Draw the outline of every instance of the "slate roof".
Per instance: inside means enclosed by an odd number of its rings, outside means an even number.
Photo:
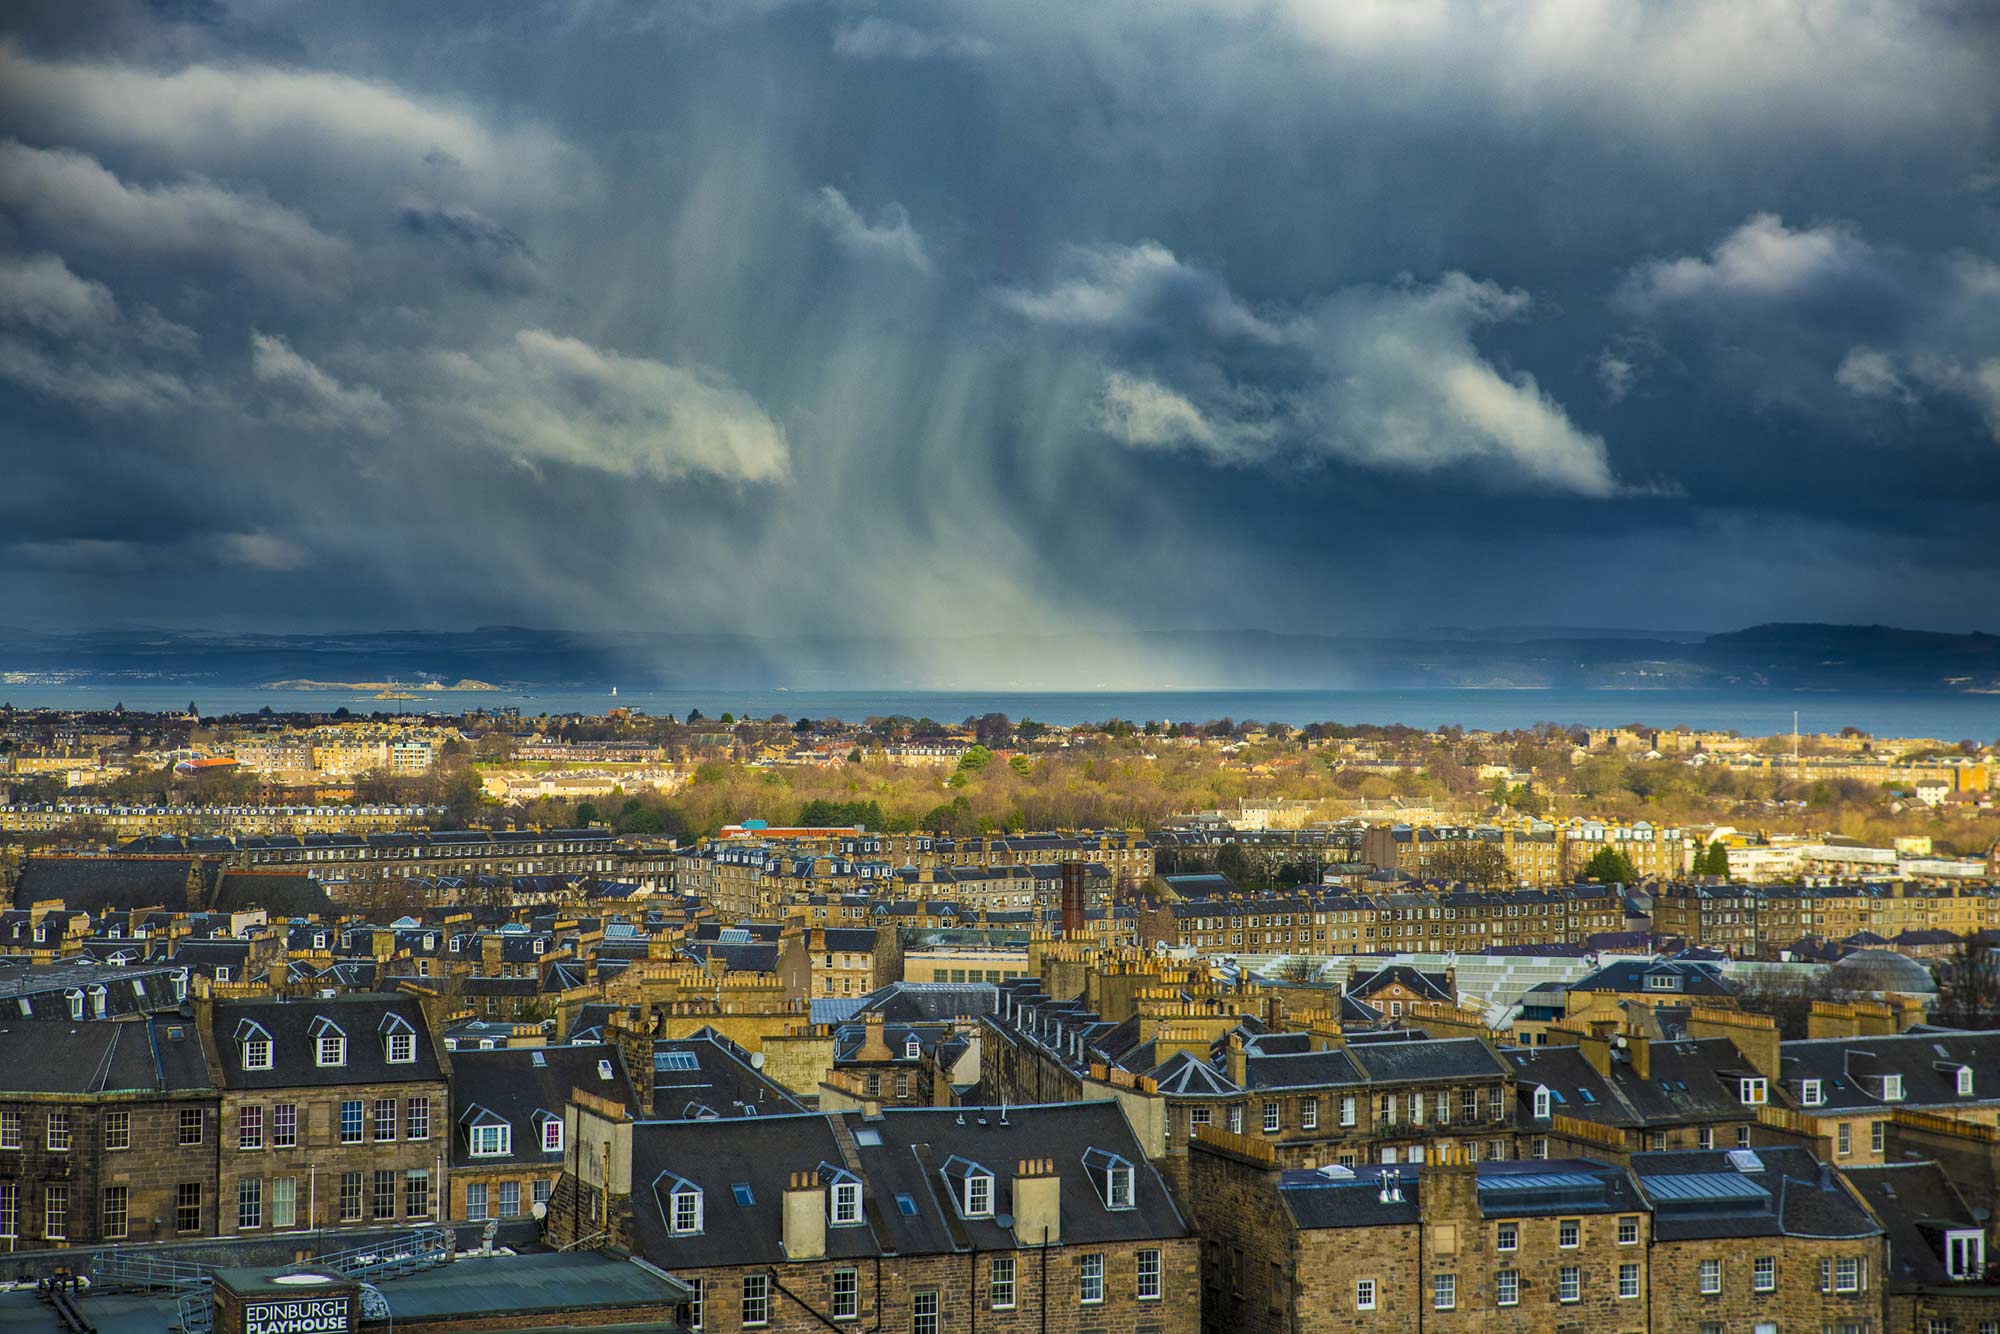
[[[1290,1170],[1281,1173],[1279,1186],[1280,1198],[1298,1228],[1305,1230],[1416,1224],[1419,1220],[1419,1171],[1413,1167],[1343,1169],[1337,1167],[1310,1171]]]
[[[190,901],[189,883],[199,881],[200,862],[192,858],[150,858],[82,857],[78,858],[30,858],[23,866],[12,898],[16,907],[27,908],[37,901],[61,899],[69,909],[89,912],[155,906],[182,912],[202,905]]]
[[[788,1090],[762,1074],[748,1051],[706,1026],[687,1038],[654,1040],[653,1101],[650,1115],[671,1121],[781,1114],[803,1111],[805,1106]]]
[[[1936,1161],[1850,1167],[1846,1177],[1885,1227],[1889,1249],[1888,1282],[1892,1290],[1947,1285],[1955,1282],[1944,1263],[1943,1234],[1948,1230],[1985,1231],[1984,1222],[1974,1218],[1972,1210]]]
[[[1882,1234],[1883,1229],[1842,1183],[1841,1178],[1804,1149],[1765,1146],[1750,1150],[1695,1152],[1651,1152],[1632,1155],[1631,1167],[1653,1212],[1653,1235],[1659,1241],[1673,1241],[1778,1236],[1813,1238],[1863,1238]]]
[[[110,1092],[161,1092],[209,1089],[211,1085],[198,1032],[193,1023],[174,1014],[73,1025],[54,1043],[46,1025],[0,1019],[0,1093],[100,1094]]]
[[[1112,1101],[1008,1108],[1004,1125],[996,1108],[889,1109],[871,1122],[855,1111],[685,1123],[641,1123],[633,1128],[632,1171],[639,1248],[648,1261],[670,1271],[783,1262],[780,1217],[788,1174],[827,1165],[847,1171],[849,1155],[863,1186],[863,1223],[826,1228],[829,1259],[1015,1250],[1014,1236],[994,1219],[962,1219],[952,1205],[940,1170],[955,1156],[993,1172],[995,1215],[1012,1214],[1011,1178],[1018,1159],[1050,1157],[1059,1175],[1063,1248],[1185,1237],[1190,1233],[1161,1178],[1145,1158],[1121,1110]],[[1134,1208],[1105,1209],[1082,1162],[1092,1148],[1116,1153],[1134,1168]],[[671,1236],[666,1227],[669,1193],[678,1179],[693,1183],[703,1191],[704,1230],[697,1236]],[[751,1204],[737,1204],[734,1186],[746,1185]],[[909,1213],[897,1197],[908,1196]]]
[[[69,992],[83,993],[83,1015],[87,1020],[177,1009],[183,997],[181,968],[164,965],[109,965],[87,958],[69,958],[48,964],[32,964],[0,959],[0,1021],[27,1020],[69,1022],[75,1012]],[[104,988],[104,1014],[98,1017],[91,992],[98,987]]]
[[[214,1004],[210,1039],[220,1057],[226,1087],[237,1089],[320,1087],[444,1080],[445,1076],[418,1003],[413,997],[363,993],[331,997],[221,1002]],[[244,1070],[238,1033],[247,1021],[262,1027],[273,1039],[273,1069]],[[315,1064],[314,1028],[325,1019],[347,1035],[345,1067],[320,1067]],[[413,1063],[389,1064],[382,1032],[395,1019],[407,1024],[416,1032]]]
[[[608,1045],[474,1050],[454,1052],[451,1083],[452,1165],[455,1169],[520,1164],[561,1167],[563,1151],[542,1152],[540,1122],[544,1118],[561,1119],[573,1088],[626,1105],[635,1114],[642,1112],[617,1047]],[[510,1155],[475,1157],[470,1154],[469,1123],[475,1107],[488,1114],[484,1121],[500,1120],[512,1126]]]
[[[993,983],[925,983],[895,982],[870,993],[856,1009],[856,1013],[879,1013],[888,1021],[914,1022],[974,1018],[995,1013],[998,1008],[998,989]]]
[[[215,911],[228,912],[263,908],[273,917],[334,912],[334,905],[319,881],[306,874],[227,870],[222,874],[213,905]]]
[[[1734,996],[1740,989],[1721,975],[1720,968],[1711,963],[1700,961],[1624,959],[1609,963],[1569,986],[1574,991],[1632,993],[1653,995],[1670,993],[1692,996]],[[1673,986],[1652,986],[1649,978],[1671,979]]]
[[[1854,1110],[1877,1110],[1895,1106],[1923,1107],[1989,1105],[2000,1102],[2000,1031],[1968,1032],[1936,1031],[1889,1036],[1798,1040],[1780,1043],[1780,1070],[1787,1090],[1796,1096],[1800,1080],[1819,1079],[1822,1103],[1811,1110],[1822,1115]],[[1901,1075],[1903,1096],[1898,1102],[1884,1099],[1880,1080],[1883,1075]],[[1958,1069],[1972,1070],[1973,1090],[1969,1096],[1958,1093]]]
[[[705,962],[712,958],[721,960],[730,972],[775,972],[778,963],[779,945],[758,943],[730,944],[711,941],[695,941],[683,946],[687,955],[698,962]]]
[[[1370,1082],[1421,1081],[1444,1081],[1503,1076],[1508,1072],[1494,1051],[1476,1037],[1429,1041],[1375,1042],[1349,1047],[1349,1052]]]

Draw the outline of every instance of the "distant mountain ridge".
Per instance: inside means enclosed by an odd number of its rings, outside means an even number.
[[[506,626],[463,631],[383,631],[274,635],[138,629],[0,633],[0,674],[78,679],[254,685],[281,680],[397,682],[411,688],[465,680],[531,687],[617,684],[630,688],[724,687],[864,690],[888,687],[952,689],[1232,689],[1769,687],[1775,689],[2000,692],[2000,636],[1919,631],[1891,627],[1776,623],[1691,638],[1629,630],[1555,632],[1539,638],[1518,630],[1438,630],[1387,636],[1348,636],[1216,630],[876,638],[837,636],[781,638],[664,632],[581,632]]]

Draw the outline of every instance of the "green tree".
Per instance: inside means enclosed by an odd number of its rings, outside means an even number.
[[[964,752],[958,766],[958,773],[967,775],[976,774],[984,769],[993,759],[992,751],[983,745],[974,744]]]
[[[600,814],[591,802],[583,802],[578,804],[575,810],[575,819],[579,827],[589,826],[597,822]]]
[[[1582,877],[1586,881],[1627,884],[1635,883],[1638,879],[1636,870],[1628,857],[1617,849],[1606,847],[1595,853],[1583,868]]]
[[[1032,766],[1026,755],[1016,754],[1010,758],[1009,765],[1015,773],[1024,778],[1030,775]]]

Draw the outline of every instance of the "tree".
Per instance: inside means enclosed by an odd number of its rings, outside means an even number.
[[[1705,848],[1696,854],[1694,870],[1697,875],[1727,877],[1729,873],[1727,847],[1718,839],[1708,844]]]
[[[1626,855],[1614,848],[1606,847],[1595,853],[1583,868],[1582,877],[1586,881],[1626,884],[1635,883],[1639,878],[1636,869]]]
[[[965,775],[975,774],[983,770],[993,759],[993,752],[984,745],[975,744],[966,750],[962,756],[958,766],[958,772]]]
[[[2000,1026],[2000,947],[1992,933],[1973,932],[1963,936],[1939,967],[1941,984],[1936,1016],[1939,1022],[1956,1027],[1982,1029]]]
[[[589,802],[582,802],[577,805],[574,817],[579,827],[587,827],[596,823],[599,818],[599,813],[593,804]]]
[[[1480,888],[1493,888],[1512,883],[1515,878],[1507,858],[1498,844],[1487,840],[1470,838],[1447,841],[1439,845],[1425,869],[1428,876]]]

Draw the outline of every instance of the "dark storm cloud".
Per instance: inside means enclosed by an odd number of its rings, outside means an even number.
[[[1096,4],[546,3],[452,15],[397,4],[117,3],[12,6],[0,23],[0,422],[0,568],[37,619],[636,625],[656,628],[962,630],[1260,625],[1321,631],[1464,623],[1711,625],[1807,617],[1969,626],[2000,593],[1990,541],[2000,469],[2000,153],[1995,131],[1995,25],[1986,6],[1575,3],[1540,6],[1231,0]]]

